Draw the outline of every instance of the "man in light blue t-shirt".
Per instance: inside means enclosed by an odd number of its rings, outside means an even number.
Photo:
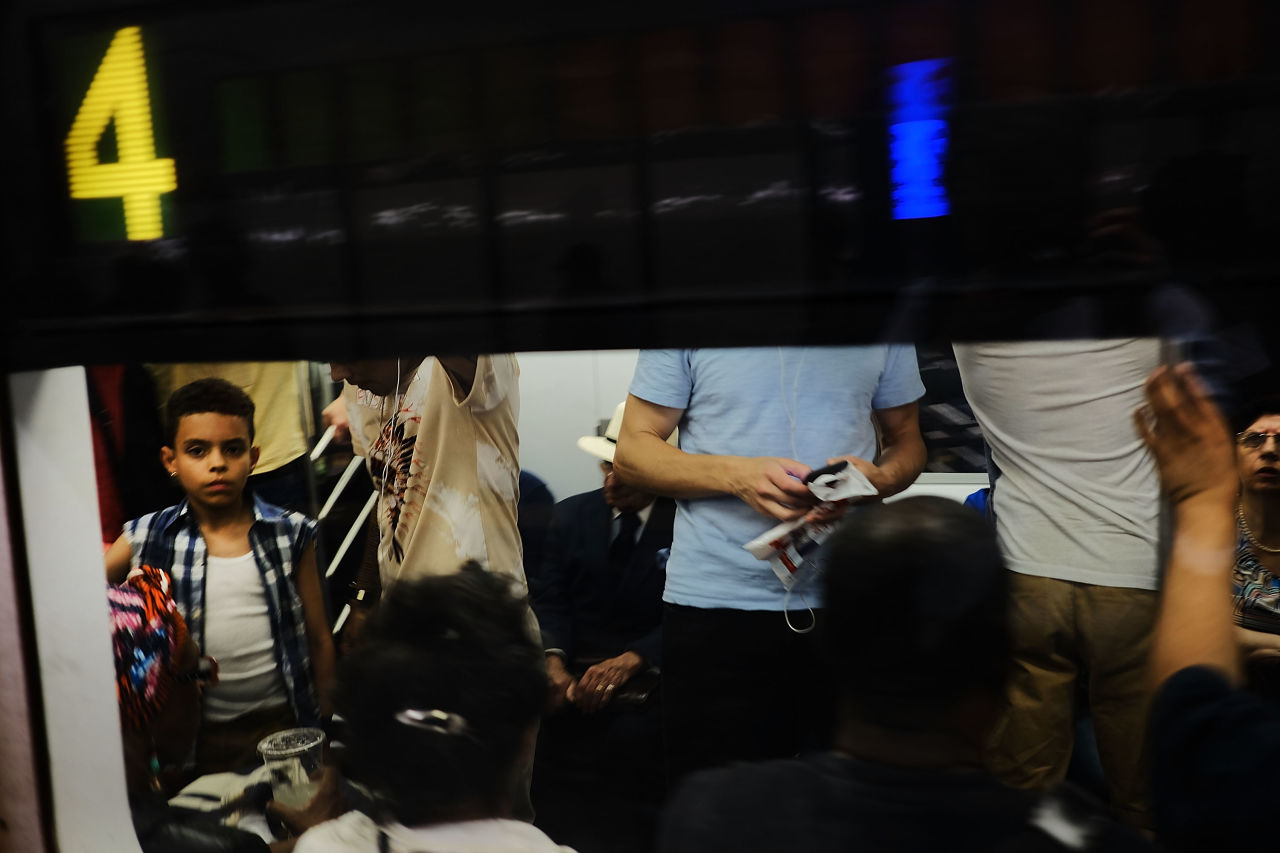
[[[834,710],[831,683],[806,631],[810,608],[821,613],[820,590],[811,577],[800,577],[790,594],[766,562],[757,560],[741,546],[780,522],[804,517],[818,503],[802,480],[811,470],[837,459],[849,460],[886,497],[909,487],[925,465],[926,451],[919,431],[917,401],[924,392],[913,347],[906,345],[839,347],[656,350],[640,352],[615,456],[615,473],[636,487],[677,498],[678,508],[664,594],[663,665],[663,716],[670,782],[693,770],[737,760],[757,760],[791,755],[807,747],[821,747]],[[679,427],[679,447],[670,446],[665,439]]]

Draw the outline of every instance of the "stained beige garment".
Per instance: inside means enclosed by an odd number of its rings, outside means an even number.
[[[379,499],[376,509],[380,533],[379,558],[384,592],[398,579],[452,573],[471,558],[524,584],[521,547],[517,524],[519,459],[517,423],[519,414],[518,363],[513,355],[480,355],[471,391],[464,396],[447,371],[433,358],[424,359],[403,395],[376,396],[348,384],[344,391],[355,453],[365,456]]]

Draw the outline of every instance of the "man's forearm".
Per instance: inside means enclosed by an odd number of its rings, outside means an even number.
[[[881,497],[888,497],[901,492],[914,483],[924,469],[927,459],[927,451],[923,442],[919,440],[912,441],[908,440],[886,447],[876,465],[883,474],[884,482],[877,485]]]
[[[653,435],[639,435],[619,444],[614,458],[615,472],[622,481],[636,488],[656,494],[676,498],[697,498],[732,493],[734,489],[731,471],[744,457],[686,453]]]

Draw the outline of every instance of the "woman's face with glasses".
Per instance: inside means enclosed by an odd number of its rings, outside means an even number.
[[[1236,436],[1238,468],[1242,486],[1249,491],[1280,491],[1280,415],[1265,415]]]

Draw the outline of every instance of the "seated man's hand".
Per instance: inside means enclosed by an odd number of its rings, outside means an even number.
[[[349,809],[341,782],[341,777],[336,768],[327,765],[322,768],[315,793],[309,801],[301,808],[293,808],[272,800],[267,803],[266,808],[268,815],[276,818],[295,838],[316,825],[341,816]]]
[[[557,654],[547,654],[546,659],[549,695],[548,712],[555,712],[561,709],[565,704],[568,698],[568,693],[574,682],[572,675],[566,669],[562,658]]]
[[[349,445],[351,442],[350,423],[343,397],[339,396],[322,410],[322,423],[326,429],[331,426],[335,429],[332,441],[340,445]]]
[[[737,460],[731,475],[731,492],[758,512],[782,521],[789,521],[802,517],[819,502],[802,480],[811,471],[810,467],[792,459],[769,457],[744,457]]]
[[[570,686],[567,694],[568,698],[583,711],[589,713],[596,711],[608,704],[618,689],[644,668],[644,659],[634,651],[627,651],[618,656],[605,660],[593,666],[574,684]]]

